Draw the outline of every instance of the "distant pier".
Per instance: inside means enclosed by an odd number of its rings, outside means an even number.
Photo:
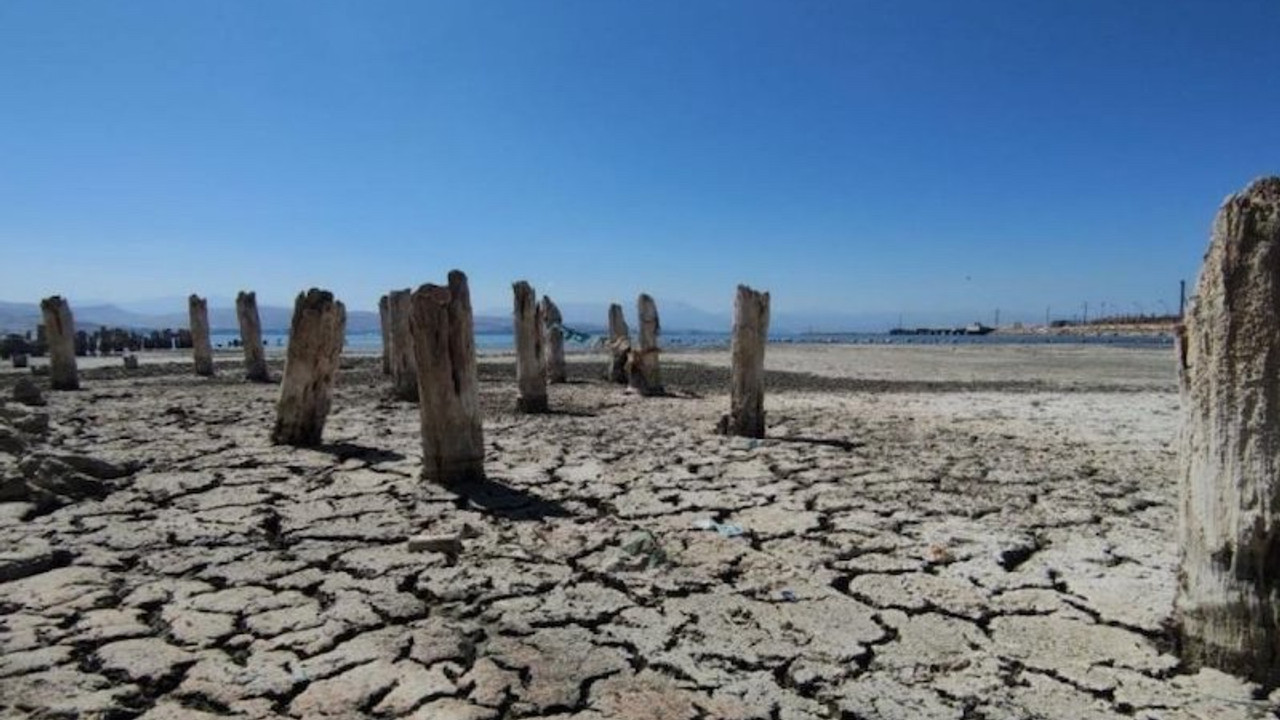
[[[996,329],[977,322],[966,326],[958,327],[928,327],[906,328],[900,327],[889,330],[889,335],[925,335],[938,336],[971,335],[987,335]]]

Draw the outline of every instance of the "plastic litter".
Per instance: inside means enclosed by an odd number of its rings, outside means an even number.
[[[708,518],[703,518],[696,520],[693,524],[694,528],[700,530],[713,530],[724,537],[730,538],[742,536],[746,532],[744,528],[736,524],[719,523],[712,519]]]
[[[737,537],[742,535],[746,532],[741,526],[730,524],[720,524],[716,527],[716,531],[722,536],[727,537]]]
[[[793,591],[789,589],[783,589],[780,594],[783,600],[787,602],[795,602],[797,599],[797,597]]]
[[[605,571],[638,571],[661,567],[671,564],[666,553],[653,534],[648,531],[640,530],[624,536],[619,546],[606,556],[604,566]]]

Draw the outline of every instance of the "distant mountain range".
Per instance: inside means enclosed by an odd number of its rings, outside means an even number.
[[[189,322],[187,312],[147,313],[128,310],[113,304],[78,305],[72,302],[72,311],[77,326],[81,328],[116,327],[139,330],[188,328]],[[43,322],[38,304],[4,302],[0,301],[0,332],[25,332]],[[288,330],[292,314],[291,308],[263,305],[258,307],[263,330],[267,332],[280,332]],[[239,331],[234,305],[215,307],[211,304],[208,314],[212,331]],[[357,333],[380,330],[380,320],[377,313],[365,311],[348,311],[347,326],[349,332]]]
[[[667,332],[727,332],[731,326],[731,316],[711,313],[678,301],[663,302],[659,300],[658,306],[661,328]],[[608,303],[566,302],[557,304],[562,314],[564,325],[583,332],[602,335],[607,329]],[[510,330],[510,309],[484,308],[477,314],[477,325],[481,318],[499,320],[505,325],[505,332]],[[635,306],[623,306],[631,331],[636,331]]]
[[[76,324],[82,328],[117,327],[141,330],[187,328],[189,321],[186,311],[165,311],[172,307],[185,308],[184,297],[126,303],[71,303]],[[830,311],[774,313],[770,329],[777,333],[883,332],[897,326],[899,315],[892,313],[870,313],[854,314]],[[732,321],[730,312],[712,313],[679,301],[658,300],[658,306],[663,332],[729,332]],[[567,302],[559,305],[567,327],[593,334],[602,334],[607,328],[607,303]],[[42,321],[38,303],[0,302],[0,332],[23,332],[33,329]],[[480,333],[504,333],[512,331],[511,310],[503,308],[483,308],[475,314],[475,330]],[[210,297],[209,302],[210,325],[214,332],[239,330],[232,298]],[[926,315],[915,314],[906,319],[908,325],[963,325],[978,319],[966,311],[950,311]],[[260,304],[259,311],[264,332],[285,332],[291,324],[292,308]],[[350,333],[377,332],[381,327],[377,312],[348,309],[347,328]],[[635,310],[633,306],[624,306],[631,329],[635,332]]]
[[[121,305],[113,304],[78,304],[72,299],[71,306],[76,325],[82,329],[95,329],[102,326],[135,330],[180,329],[189,327],[189,318],[187,312],[145,312],[127,307],[165,307],[154,301]],[[0,333],[31,331],[43,322],[38,303],[0,302]],[[209,298],[209,320],[212,332],[238,332],[238,322],[232,299]],[[259,313],[263,332],[286,332],[291,324],[292,308],[260,304]],[[349,309],[347,313],[347,332],[352,333],[376,332],[380,330],[380,316],[375,312]],[[510,317],[490,317],[477,315],[474,320],[477,333],[508,332],[512,329]],[[166,307],[185,306],[186,300],[182,298],[179,303],[169,303]]]

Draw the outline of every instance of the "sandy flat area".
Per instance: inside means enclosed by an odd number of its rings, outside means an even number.
[[[1263,718],[1275,708],[1250,685],[1228,675],[1180,666],[1169,627],[1176,571],[1173,440],[1179,419],[1172,351],[1076,346],[783,346],[769,348],[768,439],[756,441],[714,435],[716,420],[727,409],[727,352],[672,352],[663,362],[670,398],[639,398],[600,380],[603,357],[571,356],[571,383],[551,387],[552,415],[515,415],[512,359],[490,356],[481,362],[488,482],[450,489],[421,481],[416,406],[390,400],[375,357],[346,359],[321,450],[274,447],[268,441],[277,387],[245,383],[229,358],[214,379],[196,378],[185,363],[148,363],[132,374],[114,366],[85,370],[82,391],[49,394],[47,407],[0,407],[0,479],[35,478],[60,492],[0,504],[0,707],[6,717],[747,718],[984,719],[1047,718]],[[461,537],[457,554],[410,549],[407,539],[426,532]],[[0,374],[3,397],[21,374]]]

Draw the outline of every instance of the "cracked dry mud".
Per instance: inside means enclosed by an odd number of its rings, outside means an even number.
[[[1180,668],[1168,631],[1174,588],[1172,451],[1178,405],[1169,351],[1079,347],[885,348],[779,347],[769,349],[768,439],[756,442],[712,434],[727,405],[727,353],[668,354],[663,375],[678,397],[640,398],[596,379],[603,359],[570,358],[571,385],[551,386],[552,415],[515,416],[511,359],[481,360],[489,482],[453,490],[420,481],[416,407],[393,401],[372,357],[345,360],[322,450],[273,447],[267,442],[277,388],[240,382],[236,365],[224,362],[214,380],[192,378],[186,364],[86,372],[83,392],[51,394],[45,445],[135,470],[108,482],[109,494],[56,507],[0,502],[0,708],[11,717],[735,718],[1259,718],[1274,711],[1259,689],[1217,671]],[[457,556],[409,551],[406,539],[420,533],[459,533],[464,547]]]

